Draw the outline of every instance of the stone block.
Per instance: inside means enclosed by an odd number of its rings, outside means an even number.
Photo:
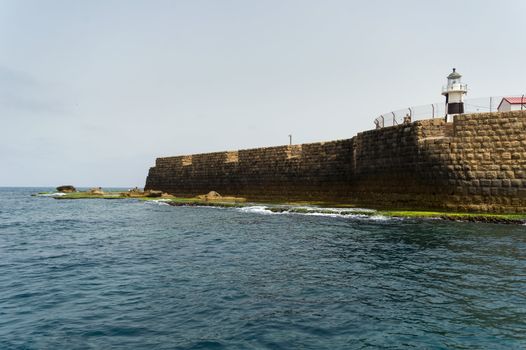
[[[522,185],[522,180],[518,179],[512,179],[511,182],[511,186],[514,187],[521,187]]]

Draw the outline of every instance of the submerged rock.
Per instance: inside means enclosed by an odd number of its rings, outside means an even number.
[[[57,191],[61,193],[70,193],[77,192],[76,188],[74,186],[70,185],[61,185],[56,188]]]

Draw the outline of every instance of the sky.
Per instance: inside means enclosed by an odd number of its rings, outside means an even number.
[[[523,43],[526,1],[461,1],[242,0],[140,1],[126,0],[58,1],[0,0],[0,186],[56,186],[61,185],[143,187],[148,170],[158,157],[281,145],[287,144],[291,133],[295,144],[350,138],[359,132],[373,128],[375,116],[397,109],[442,101],[441,90],[452,67],[456,67],[469,87],[469,97],[526,94],[526,47]]]

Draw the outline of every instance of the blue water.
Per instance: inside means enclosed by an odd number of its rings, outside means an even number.
[[[526,226],[320,216],[293,214],[270,214],[232,209],[175,207],[131,200],[58,200],[28,195],[46,189],[2,188],[0,192],[0,349],[398,349],[526,349]]]

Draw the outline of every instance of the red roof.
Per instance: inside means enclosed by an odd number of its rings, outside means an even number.
[[[515,104],[526,104],[526,96],[524,97],[503,97],[497,108],[498,109],[500,109],[501,106],[504,101],[506,101],[510,104],[514,105]]]
[[[505,97],[504,96],[503,101],[506,100],[508,103],[513,104],[526,104],[526,95],[524,98],[520,97]]]

